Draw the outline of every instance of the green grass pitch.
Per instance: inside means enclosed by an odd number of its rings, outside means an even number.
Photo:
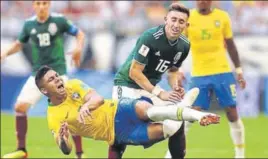
[[[202,127],[195,123],[191,128],[187,136],[187,158],[206,158],[213,157],[230,158],[234,156],[233,145],[229,133],[229,127],[225,115],[220,113],[222,116],[220,125],[214,125],[207,127]],[[54,141],[52,136],[47,127],[46,117],[30,117],[29,119],[27,139],[27,149],[29,153],[29,158],[66,158],[75,157],[74,150],[68,157],[62,154]],[[263,115],[263,114],[256,118],[243,118],[246,132],[246,157],[251,158],[268,158],[268,117]],[[14,150],[16,146],[14,116],[1,113],[1,157],[4,154]],[[123,158],[163,158],[167,149],[167,141],[164,141],[155,145],[152,147],[144,150],[141,146],[128,146]],[[107,143],[100,141],[94,141],[90,139],[83,139],[83,148],[88,158],[107,158]]]

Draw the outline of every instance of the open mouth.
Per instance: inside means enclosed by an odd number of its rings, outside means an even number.
[[[59,89],[57,90],[63,91],[64,90],[64,86],[65,85],[61,84],[57,87]]]

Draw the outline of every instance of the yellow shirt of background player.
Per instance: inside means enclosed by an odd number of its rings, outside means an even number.
[[[51,130],[55,137],[57,136],[62,122],[66,121],[68,123],[68,127],[72,135],[78,135],[95,139],[96,140],[103,140],[107,141],[110,145],[114,143],[115,134],[114,127],[114,118],[116,113],[117,107],[117,102],[112,100],[105,100],[104,104],[95,110],[91,112],[92,118],[86,118],[86,124],[79,123],[77,119],[80,107],[83,103],[83,99],[86,94],[93,89],[87,87],[82,81],[78,80],[70,80],[64,85],[67,90],[67,98],[64,102],[59,105],[55,106],[51,105],[48,106],[47,114],[48,126],[50,130]]]
[[[230,19],[227,12],[215,8],[209,15],[203,15],[199,13],[196,9],[192,9],[190,13],[189,23],[190,24],[185,33],[190,41],[191,43],[191,50],[193,66],[192,71],[192,76],[203,76],[217,74],[222,73],[231,72],[231,68],[227,56],[224,39],[232,38],[233,37]]]

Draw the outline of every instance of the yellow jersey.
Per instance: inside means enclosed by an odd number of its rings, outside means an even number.
[[[65,101],[59,105],[54,106],[54,105],[49,104],[47,111],[48,126],[55,138],[57,136],[62,122],[67,122],[69,130],[72,135],[79,135],[85,137],[92,138],[96,140],[102,140],[107,141],[111,146],[114,142],[115,136],[114,124],[114,120],[117,108],[117,101],[109,100],[105,100],[103,105],[99,107],[95,110],[91,112],[92,118],[90,117],[86,119],[86,124],[79,123],[78,118],[80,106],[82,106],[85,100],[83,99],[88,92],[93,90],[81,81],[76,79],[72,80],[66,81],[65,87],[67,91],[67,97]]]
[[[204,76],[222,73],[231,72],[231,67],[228,61],[227,52],[225,47],[225,43],[224,39],[228,39],[233,37],[230,19],[227,12],[216,8],[208,15],[203,15],[199,13],[195,8],[190,11],[189,24],[190,24],[185,33],[190,41],[191,43],[191,50],[193,67],[192,68],[192,76]]]

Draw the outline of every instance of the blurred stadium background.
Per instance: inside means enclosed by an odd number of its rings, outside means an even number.
[[[73,38],[69,36],[65,38],[65,44],[66,58],[68,62],[68,73],[71,77],[81,79],[107,98],[111,98],[114,73],[124,61],[129,54],[134,45],[136,40],[141,33],[148,28],[157,25],[162,24],[168,6],[173,1],[59,1],[52,1],[51,11],[62,13],[71,20],[86,33],[86,43],[83,54],[81,67],[77,69],[72,66],[70,62],[70,57],[68,53],[74,47]],[[248,84],[246,90],[242,91],[238,89],[238,95],[237,99],[239,112],[245,124],[246,132],[246,156],[253,158],[257,157],[268,158],[268,144],[267,140],[268,128],[268,18],[268,2],[264,1],[215,1],[213,5],[228,12],[232,20],[233,30],[236,42],[244,70],[246,79]],[[27,43],[21,52],[11,56],[1,63],[1,156],[6,153],[15,149],[15,135],[13,111],[13,106],[17,96],[23,84],[31,72],[31,47]],[[215,98],[212,103],[212,110],[222,114],[223,121],[220,125],[207,128],[201,128],[196,125],[191,129],[188,136],[187,153],[187,157],[223,157],[228,158],[233,157],[233,150],[229,133],[229,128],[223,113],[219,110]],[[30,119],[28,134],[28,149],[30,157],[64,157],[57,148],[47,127],[45,116],[46,114],[46,101],[44,97],[29,113]],[[33,15],[31,1],[1,1],[1,51],[11,44],[17,37],[22,28],[23,23],[25,19]],[[145,151],[137,147],[129,147],[124,157],[164,157],[167,143],[163,142]],[[92,142],[86,139],[84,142],[84,148],[88,157],[107,157],[107,144],[99,142]],[[183,66],[189,78],[189,72],[191,68],[191,57],[189,56]],[[192,9],[195,5],[195,1],[180,1],[186,6]],[[161,83],[164,88],[169,89],[165,77]]]

